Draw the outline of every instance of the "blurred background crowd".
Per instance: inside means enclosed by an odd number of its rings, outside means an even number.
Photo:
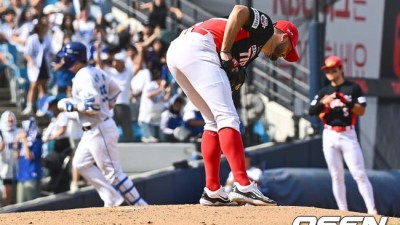
[[[183,16],[178,8],[170,6],[162,0],[158,0],[132,6],[150,13],[146,23],[120,21],[114,13],[102,14],[102,1],[64,0],[2,0],[0,4],[0,87],[10,87],[11,96],[20,108],[16,110],[7,110],[1,114],[0,139],[1,158],[0,175],[3,181],[3,206],[16,202],[21,202],[36,198],[46,193],[57,193],[70,190],[76,191],[81,180],[76,172],[71,170],[70,163],[82,133],[76,113],[59,112],[56,106],[59,99],[70,97],[74,74],[62,68],[57,54],[69,41],[80,41],[86,45],[89,64],[101,69],[117,83],[122,91],[113,110],[113,114],[120,131],[120,142],[141,142],[145,143],[168,142],[200,142],[204,121],[199,111],[189,102],[173,79],[167,68],[165,56],[169,44],[176,34],[166,28],[166,14],[173,14],[178,21]],[[270,141],[261,123],[265,107],[251,86],[243,93],[233,93],[238,112],[242,109],[241,95],[245,97],[246,119],[241,121],[246,132],[245,146],[253,145]],[[38,121],[43,118],[49,118],[43,127]]]

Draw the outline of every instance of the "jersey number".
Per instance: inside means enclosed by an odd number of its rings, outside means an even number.
[[[102,102],[104,102],[108,101],[107,92],[106,86],[103,84],[104,85],[100,86],[99,91],[100,89],[100,93],[102,96]]]

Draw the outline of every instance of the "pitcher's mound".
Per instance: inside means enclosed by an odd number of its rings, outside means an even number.
[[[251,206],[223,207],[208,207],[197,205],[153,205],[142,207],[134,207],[130,206],[109,208],[89,208],[69,210],[53,211],[41,211],[18,213],[0,214],[0,224],[27,224],[72,225],[81,224],[85,225],[102,224],[130,225],[137,224],[149,224],[162,225],[166,224],[181,225],[190,225],[194,224],[205,225],[285,225],[291,225],[296,217],[301,216],[345,216],[354,215],[369,216],[369,215],[360,213],[316,208],[310,207],[284,206],[257,207]],[[400,224],[400,218],[389,218],[388,224]],[[380,216],[375,217],[379,225]]]

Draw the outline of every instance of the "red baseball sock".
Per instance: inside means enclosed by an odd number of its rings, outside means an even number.
[[[219,136],[221,148],[228,161],[234,177],[234,180],[244,187],[250,184],[249,178],[248,177],[246,171],[244,152],[244,148],[240,132],[232,128],[227,127],[219,130],[218,134]]]
[[[214,191],[219,189],[221,185],[220,184],[220,180],[219,173],[220,167],[221,151],[218,134],[219,133],[207,130],[204,130],[202,140],[201,146],[204,163],[205,170],[206,174],[206,186],[209,190]]]

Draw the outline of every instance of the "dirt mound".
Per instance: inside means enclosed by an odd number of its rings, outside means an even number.
[[[107,208],[89,208],[69,210],[53,211],[43,211],[16,213],[0,214],[0,224],[47,224],[52,225],[59,224],[63,225],[82,224],[89,225],[96,224],[121,224],[125,225],[140,224],[160,224],[189,225],[193,224],[208,225],[223,225],[227,224],[242,225],[254,225],[258,224],[267,225],[291,225],[297,216],[345,216],[354,215],[369,216],[361,213],[306,207],[287,206],[265,207],[242,206],[232,207],[208,207],[197,205],[154,205],[143,207],[131,207],[131,206]],[[389,218],[388,224],[400,224],[400,218]],[[379,223],[380,216],[374,216]]]

